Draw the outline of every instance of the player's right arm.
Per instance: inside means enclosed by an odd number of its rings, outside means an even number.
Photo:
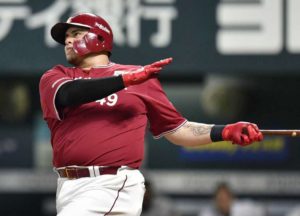
[[[125,87],[121,76],[115,76],[117,77],[112,77],[93,79],[80,79],[69,82],[65,84],[58,90],[55,100],[56,107],[60,109],[65,107],[74,106],[82,104],[91,102],[105,97],[111,94],[121,90]]]
[[[74,80],[74,78],[69,75],[66,68],[61,66],[57,66],[52,69],[46,72],[42,77],[40,81],[40,96],[41,102],[44,118],[49,118],[61,120],[63,116],[63,112],[64,108],[78,105],[94,101],[100,99],[118,91],[125,87],[121,76],[116,76],[98,79],[87,79],[89,80],[80,79]]]
[[[70,106],[74,106],[94,101],[105,97],[111,94],[121,90],[126,87],[133,85],[141,84],[151,78],[155,77],[162,69],[162,67],[167,65],[172,62],[172,58],[168,58],[153,63],[140,68],[121,75],[116,77],[112,77],[93,79],[85,79],[75,80],[71,82],[68,82],[61,87],[58,91],[57,95],[55,99],[55,103],[58,108],[62,108]]]

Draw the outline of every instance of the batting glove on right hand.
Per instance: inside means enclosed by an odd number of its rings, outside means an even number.
[[[225,126],[222,132],[222,136],[223,140],[228,141],[232,141],[233,144],[237,144],[243,146],[245,146],[257,141],[261,141],[263,140],[263,136],[256,124],[251,123],[247,122],[238,122],[233,124],[229,124]]]
[[[132,85],[136,85],[142,83],[151,78],[155,77],[162,69],[162,67],[167,65],[171,63],[173,59],[171,58],[168,58],[161,60],[145,66],[136,70],[132,71],[129,72],[122,75],[124,85],[127,87]]]

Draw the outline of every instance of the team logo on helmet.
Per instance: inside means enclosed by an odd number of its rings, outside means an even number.
[[[109,29],[103,25],[99,23],[95,23],[96,26],[102,30],[108,33],[109,35],[111,33]]]

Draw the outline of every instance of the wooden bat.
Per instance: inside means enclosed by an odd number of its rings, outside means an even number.
[[[264,135],[269,135],[274,136],[272,135],[279,136],[287,136],[296,137],[300,136],[300,130],[297,129],[293,130],[273,130],[263,129],[259,131]]]

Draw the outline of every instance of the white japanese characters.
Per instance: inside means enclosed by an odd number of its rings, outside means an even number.
[[[113,30],[115,44],[119,46],[137,47],[141,45],[141,41],[143,37],[150,37],[148,40],[151,46],[156,47],[165,47],[171,44],[172,36],[172,22],[179,16],[175,4],[175,0],[90,0],[86,1],[80,0],[55,0],[45,8],[39,11],[33,11],[29,5],[30,0],[0,0],[0,42],[8,36],[13,26],[14,20],[24,20],[24,24],[29,30],[44,29],[44,39],[45,43],[49,48],[58,46],[49,33],[53,24],[63,20],[63,17],[73,15],[80,12],[88,12],[98,14],[105,18],[110,24]],[[155,21],[157,27],[151,35],[142,36],[142,21]]]
[[[29,16],[30,16],[31,11],[29,7],[23,4],[26,3],[26,0],[1,0],[0,3],[0,41],[4,39],[9,33],[12,27],[15,20],[20,20],[25,19]]]
[[[216,15],[219,28],[216,37],[216,45],[219,52],[226,55],[231,54],[260,54],[269,55],[281,53],[286,48],[287,51],[291,53],[300,53],[300,27],[299,16],[300,0],[258,0],[241,1],[237,0],[231,1],[223,0],[218,4]]]

